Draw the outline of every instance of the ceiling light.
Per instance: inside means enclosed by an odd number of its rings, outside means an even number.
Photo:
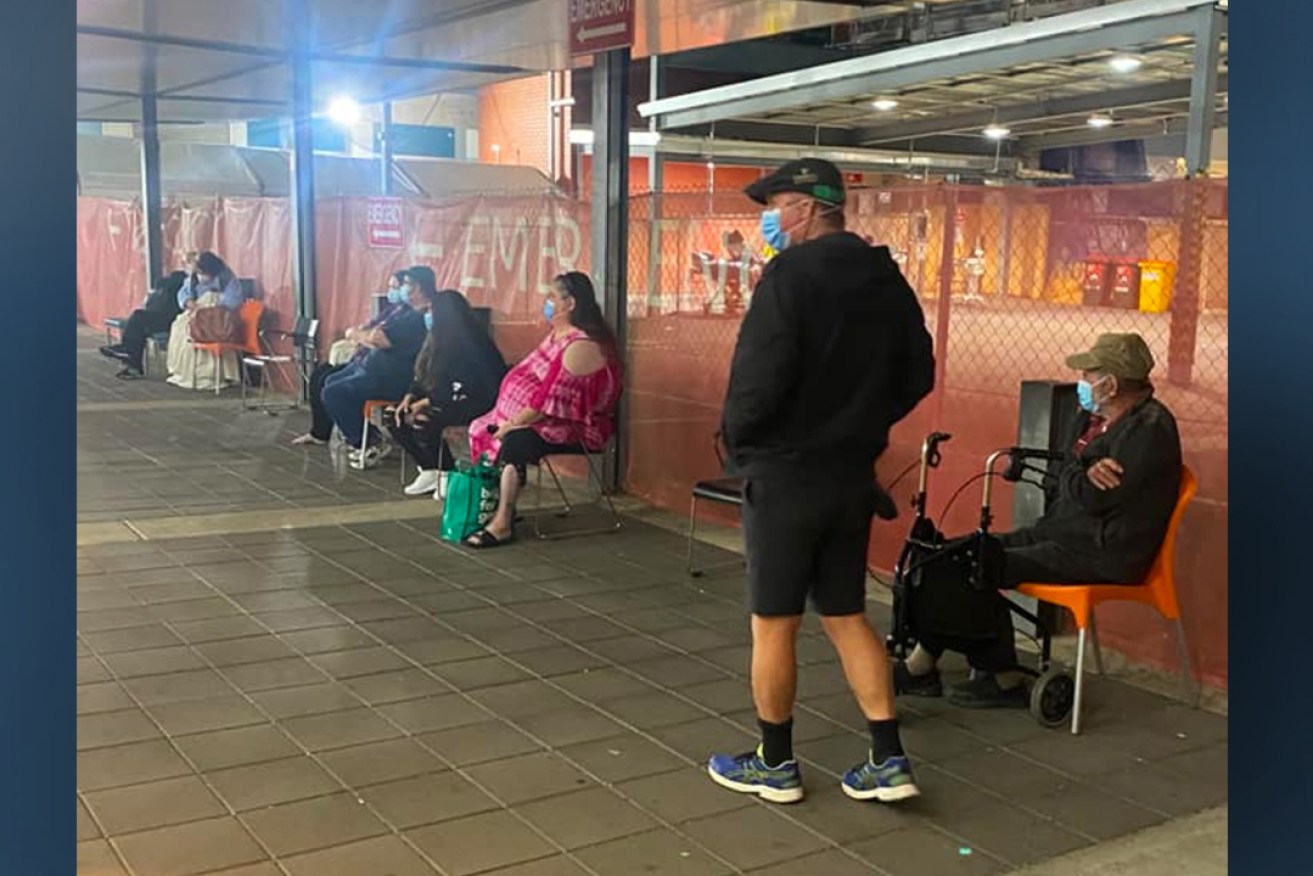
[[[1126,74],[1132,72],[1140,68],[1143,63],[1142,59],[1134,56],[1126,55],[1119,55],[1114,57],[1109,61],[1109,65],[1114,72]]]
[[[1093,128],[1100,129],[1106,128],[1113,125],[1114,121],[1110,116],[1101,114],[1091,115],[1087,120],[1087,125]]]
[[[984,128],[982,132],[987,138],[995,140],[1001,140],[1007,138],[1011,132],[1008,128],[995,123]]]
[[[347,126],[355,125],[360,119],[361,115],[361,107],[355,100],[349,97],[342,96],[336,98],[329,104],[327,112],[329,118],[340,125]]]
[[[872,102],[872,106],[876,111],[885,112],[895,109],[898,105],[898,101],[890,98],[879,98]]]

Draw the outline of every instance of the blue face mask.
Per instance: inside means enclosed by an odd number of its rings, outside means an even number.
[[[432,331],[433,327],[433,314],[426,310],[423,314],[423,320],[427,331]]]
[[[787,248],[789,241],[788,232],[784,231],[781,225],[781,214],[779,209],[771,209],[763,212],[760,218],[760,229],[764,240],[776,252],[782,251]]]
[[[404,286],[395,288],[389,287],[387,294],[387,300],[394,305],[404,303],[408,297]]]
[[[1092,383],[1085,380],[1078,381],[1077,388],[1078,403],[1082,409],[1090,413],[1097,413],[1101,405],[1094,398],[1094,386],[1102,383],[1107,378],[1102,378]]]
[[[543,313],[547,321],[552,322],[556,313],[556,309],[555,300],[549,297],[545,302],[543,308]]]

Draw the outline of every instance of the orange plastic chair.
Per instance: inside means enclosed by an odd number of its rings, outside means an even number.
[[[1022,583],[1016,588],[1018,592],[1041,601],[1066,608],[1073,614],[1078,630],[1075,687],[1071,729],[1073,734],[1079,734],[1080,726],[1086,632],[1091,633],[1097,672],[1103,674],[1102,660],[1098,645],[1095,607],[1101,603],[1115,601],[1138,602],[1152,607],[1175,626],[1184,691],[1192,699],[1193,675],[1185,633],[1181,620],[1174,570],[1175,541],[1184,512],[1197,491],[1197,480],[1189,468],[1183,465],[1178,499],[1161,546],[1149,573],[1143,584],[1135,585]]]
[[[262,354],[260,334],[260,325],[263,317],[264,307],[263,303],[255,299],[247,299],[241,305],[238,311],[238,318],[242,325],[244,337],[240,343],[226,342],[215,343],[193,342],[193,348],[198,351],[210,353],[214,357],[215,365],[215,394],[220,394],[222,386],[222,356],[229,352],[258,356]],[[195,383],[195,358],[193,358],[193,386]]]

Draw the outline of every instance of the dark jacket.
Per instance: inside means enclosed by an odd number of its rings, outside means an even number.
[[[178,303],[178,293],[187,276],[182,272],[176,272],[163,280],[157,288],[148,297],[143,307],[146,311],[158,314],[171,320],[176,318],[182,311]]]
[[[490,336],[484,332],[475,336],[463,339],[458,348],[450,352],[434,377],[425,374],[417,375],[408,392],[413,396],[427,398],[434,408],[441,409],[457,403],[479,408],[480,412],[491,410],[495,405],[499,388],[507,370],[504,359]],[[417,370],[425,367],[428,351],[422,347],[417,362]]]
[[[1036,535],[1088,557],[1106,580],[1138,584],[1144,578],[1158,552],[1179,493],[1182,464],[1181,446],[1175,418],[1163,404],[1150,397],[1132,409],[1102,434],[1091,440],[1081,453],[1060,464],[1055,473],[1046,478],[1047,501],[1045,515],[1033,526]],[[1111,490],[1098,490],[1085,474],[1090,465],[1107,456],[1117,461],[1124,469],[1121,486]],[[1091,415],[1081,412],[1074,434],[1083,435],[1089,424]]]
[[[397,306],[379,325],[390,342],[391,347],[370,349],[360,361],[360,365],[367,373],[396,388],[392,391],[399,395],[413,378],[414,363],[428,332],[425,326],[423,314],[407,306]]]
[[[932,390],[934,379],[932,345],[919,302],[885,247],[873,247],[851,232],[829,234],[780,252],[766,267],[740,329],[724,409],[722,429],[732,473],[748,477],[788,477],[820,472],[871,478],[874,461],[887,447],[889,430]]]

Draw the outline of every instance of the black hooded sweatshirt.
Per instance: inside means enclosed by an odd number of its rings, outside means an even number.
[[[889,430],[932,390],[935,377],[932,344],[918,300],[885,246],[873,247],[851,232],[837,232],[788,248],[771,260],[756,288],[736,344],[721,428],[729,454],[728,471],[739,476],[771,479],[809,477],[822,472],[832,476],[870,479],[875,460],[887,447]]]

